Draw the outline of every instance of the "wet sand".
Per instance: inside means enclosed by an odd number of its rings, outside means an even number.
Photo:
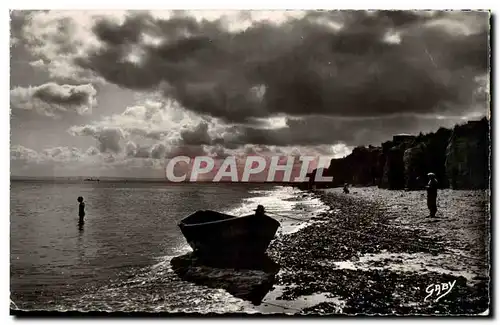
[[[323,314],[342,313],[346,314],[465,315],[487,314],[489,303],[489,215],[487,194],[483,191],[464,191],[440,190],[438,194],[438,219],[428,218],[425,191],[392,191],[375,188],[352,188],[350,194],[343,194],[340,188],[317,191],[316,195],[330,207],[330,211],[321,214],[314,223],[294,233],[281,235],[270,245],[269,254],[281,266],[273,291],[266,296],[261,308],[263,312],[275,304],[285,307],[280,312],[312,314]]]

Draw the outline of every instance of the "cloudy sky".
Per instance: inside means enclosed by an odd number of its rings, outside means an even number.
[[[76,176],[163,177],[165,160],[176,155],[224,157],[231,155],[304,155],[342,157],[357,145],[379,144],[391,138],[393,134],[427,132],[487,115],[489,15],[483,12],[309,11],[153,11],[12,11],[11,16],[11,83],[10,90],[11,128],[11,174],[19,176]]]

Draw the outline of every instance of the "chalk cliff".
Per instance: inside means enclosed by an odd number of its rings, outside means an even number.
[[[332,160],[325,174],[333,177],[332,183],[322,183],[314,184],[318,187],[325,187],[340,186],[345,183],[361,186],[371,186],[376,185],[381,188],[394,189],[421,189],[426,183],[428,171],[435,173],[441,188],[450,187],[454,189],[488,189],[490,133],[488,119],[484,118],[478,121],[471,121],[465,124],[455,126],[453,130],[441,128],[435,132],[427,134],[412,135],[402,134],[394,136],[392,140],[385,142],[380,146],[357,147],[346,157]],[[306,186],[312,186],[313,182],[309,182]],[[315,175],[315,170],[310,176]]]

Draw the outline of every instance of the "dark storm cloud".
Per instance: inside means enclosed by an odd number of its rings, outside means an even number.
[[[262,146],[312,146],[345,143],[352,146],[373,144],[377,145],[390,139],[392,135],[400,133],[410,133],[429,132],[437,130],[440,126],[449,127],[461,122],[460,118],[440,120],[438,119],[413,116],[400,116],[381,118],[359,119],[339,119],[332,117],[312,116],[300,119],[288,119],[286,127],[274,129],[258,129],[250,127],[242,127],[238,131],[227,136],[226,143],[232,143],[238,145],[250,144]]]
[[[264,117],[279,113],[297,116],[316,114],[335,116],[380,116],[399,113],[419,113],[440,112],[442,104],[462,106],[469,104],[470,95],[475,89],[474,77],[488,70],[488,14],[471,12],[435,13],[389,11],[367,12],[359,11],[337,12],[313,12],[302,18],[279,25],[259,23],[241,32],[231,33],[224,29],[220,22],[197,21],[190,17],[178,16],[168,20],[158,20],[146,14],[132,15],[121,25],[102,20],[94,26],[94,31],[105,47],[77,61],[81,66],[92,70],[113,83],[134,89],[152,89],[161,86],[166,95],[176,97],[187,109],[233,122],[246,122],[256,117]],[[447,30],[447,24],[458,17],[482,23],[482,30],[460,35]],[[158,46],[146,44],[139,37],[145,33],[160,38],[164,41]],[[138,64],[124,60],[133,49],[142,60]],[[250,89],[263,84],[267,89],[262,97],[256,96]],[[384,41],[389,32],[397,34],[400,41]],[[327,24],[339,24],[343,28],[336,30]]]
[[[136,43],[140,40],[141,32],[146,26],[147,16],[140,14],[136,14],[136,15],[128,17],[121,26],[119,26],[112,22],[105,19],[98,19],[92,30],[99,38],[107,44],[117,46],[129,43]]]
[[[123,88],[142,91],[161,90],[166,97],[174,98],[185,108],[204,117],[219,117],[221,131],[211,123],[186,126],[179,134],[165,127],[150,130],[135,126],[103,129],[89,128],[101,152],[124,152],[132,157],[159,157],[185,154],[191,156],[207,154],[207,145],[216,146],[208,153],[218,156],[225,156],[230,148],[243,151],[243,145],[250,144],[263,148],[267,146],[308,147],[344,143],[349,146],[361,144],[377,144],[390,138],[395,133],[413,133],[433,131],[441,126],[451,126],[472,111],[485,110],[488,93],[475,79],[488,73],[488,14],[475,12],[355,11],[311,11],[303,17],[280,24],[259,21],[243,31],[231,32],[226,29],[224,20],[209,21],[178,14],[167,20],[157,19],[146,13],[131,13],[121,24],[104,18],[94,21],[91,31],[102,46],[94,47],[93,37],[89,37],[89,46],[72,32],[78,19],[61,20],[57,26],[60,34],[41,37],[48,45],[38,44],[31,65],[67,63],[71,66],[68,73],[76,76],[73,70],[100,77]],[[46,86],[32,92],[25,107],[33,109],[38,102],[51,102],[43,110],[50,113],[86,99],[82,93]],[[130,135],[178,144],[180,148],[152,147],[142,148],[123,146]],[[269,126],[265,118],[277,115],[288,117],[286,126],[275,129],[264,129]],[[27,47],[40,41],[40,37],[31,42],[23,40]],[[447,119],[436,119],[436,115],[455,116]],[[51,56],[35,56],[43,51],[50,52]],[[16,33],[15,38],[23,39],[22,33]],[[151,120],[152,115],[147,112],[145,120]],[[57,62],[59,53],[65,59]]]

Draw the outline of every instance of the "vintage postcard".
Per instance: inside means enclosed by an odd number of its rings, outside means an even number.
[[[490,11],[304,10],[252,11],[129,11],[13,10],[10,14],[10,315],[204,315],[441,316],[491,316],[490,195],[491,174],[490,79]]]

